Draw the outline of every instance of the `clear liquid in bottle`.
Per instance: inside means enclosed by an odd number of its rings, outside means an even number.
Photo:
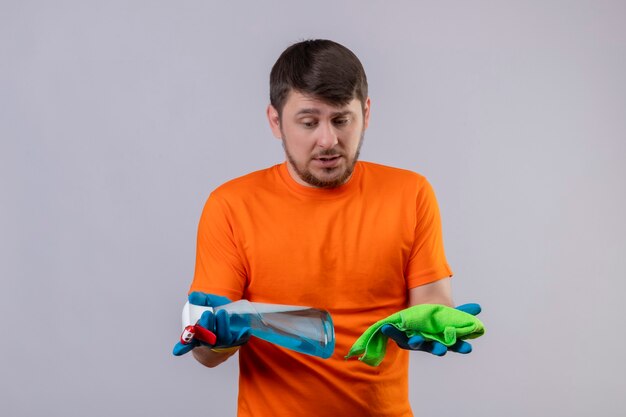
[[[216,312],[222,308],[230,314],[238,314],[243,320],[231,320],[231,331],[238,332],[242,326],[248,325],[251,329],[251,335],[275,344],[298,352],[323,358],[327,358],[331,356],[334,350],[335,341],[334,336],[334,329],[331,316],[327,311],[308,307],[292,306],[257,303],[252,303],[246,300],[242,300],[215,308]]]

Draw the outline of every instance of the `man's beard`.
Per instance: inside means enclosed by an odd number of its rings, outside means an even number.
[[[346,159],[346,168],[340,175],[335,178],[330,180],[326,180],[316,177],[306,166],[310,160],[305,162],[305,166],[299,167],[295,160],[289,151],[283,136],[282,144],[287,158],[296,174],[306,183],[314,187],[327,189],[339,187],[348,181],[352,174],[359,157],[364,138],[364,131],[362,131],[358,146],[353,158],[351,159],[343,152],[339,152],[335,149],[324,150],[316,154],[313,158],[337,155],[338,153]],[[327,172],[331,172],[333,168],[326,169]]]

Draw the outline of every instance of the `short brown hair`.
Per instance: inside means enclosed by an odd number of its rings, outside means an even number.
[[[345,47],[335,42],[328,40],[307,40],[291,45],[282,53],[272,68],[270,75],[270,102],[280,115],[290,90],[295,90],[303,94],[310,95],[335,106],[345,105],[355,98],[359,99],[363,107],[368,94],[368,90],[366,74],[361,63],[355,54]]]

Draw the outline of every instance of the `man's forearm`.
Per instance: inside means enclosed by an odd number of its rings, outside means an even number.
[[[454,303],[452,297],[451,282],[451,278],[446,278],[418,287],[412,288],[409,292],[409,306],[412,306],[420,304],[440,304],[453,307]]]
[[[206,346],[198,346],[192,350],[192,354],[196,360],[205,366],[212,368],[217,366],[224,362],[236,352],[240,348],[238,347],[231,348],[220,350],[213,350]]]

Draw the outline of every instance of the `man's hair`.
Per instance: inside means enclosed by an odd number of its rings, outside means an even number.
[[[363,107],[368,94],[368,89],[366,75],[361,63],[355,54],[345,47],[335,42],[328,40],[307,40],[291,45],[282,53],[272,68],[270,75],[270,104],[281,114],[289,92],[293,90],[309,95],[335,106],[347,105],[354,98],[359,99]]]

